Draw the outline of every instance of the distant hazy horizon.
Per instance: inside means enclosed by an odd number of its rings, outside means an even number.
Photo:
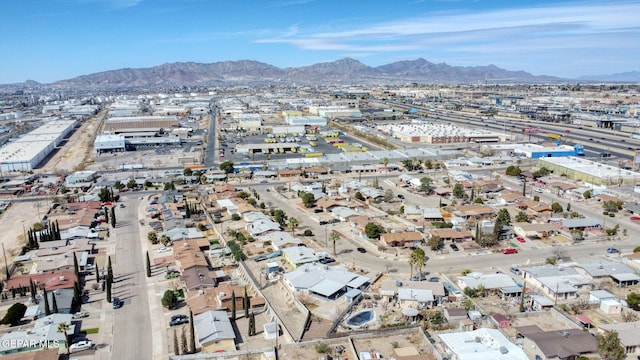
[[[453,66],[480,66],[492,64],[504,69],[565,78],[627,72],[640,70],[640,0],[619,2],[605,1],[490,1],[414,0],[402,1],[268,0],[221,1],[207,0],[43,0],[16,1],[0,1],[0,11],[5,15],[0,23],[0,43],[3,49],[0,84],[14,83],[29,80],[47,83],[99,72],[127,68],[147,68],[174,62],[212,63],[221,61],[254,60],[282,68],[303,66],[350,57],[370,66],[379,66],[397,61],[421,58],[434,63],[446,63]]]

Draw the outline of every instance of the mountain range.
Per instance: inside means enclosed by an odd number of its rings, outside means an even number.
[[[414,60],[400,61],[376,67],[371,67],[351,58],[344,58],[335,61],[319,63],[301,67],[281,68],[257,61],[247,60],[206,63],[185,62],[169,63],[149,68],[127,68],[96,73],[58,81],[46,85],[58,88],[103,88],[126,87],[152,87],[174,85],[215,85],[241,83],[269,83],[330,84],[402,83],[413,82],[431,84],[466,84],[557,83],[568,82],[572,80],[549,76],[536,76],[524,71],[509,71],[493,65],[464,67],[433,63],[421,58]],[[640,77],[638,72],[613,75],[610,80],[623,79],[617,81],[636,81]],[[597,77],[584,77],[584,80],[598,80]],[[32,80],[23,84],[35,85]]]

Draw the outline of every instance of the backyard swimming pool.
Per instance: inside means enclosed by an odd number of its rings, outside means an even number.
[[[352,316],[346,321],[347,325],[352,326],[361,326],[366,323],[374,319],[375,314],[374,310],[364,310]]]

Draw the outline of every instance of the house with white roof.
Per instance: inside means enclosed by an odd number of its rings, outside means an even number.
[[[351,289],[364,289],[370,282],[370,278],[350,272],[345,268],[341,266],[329,266],[317,264],[305,264],[299,267],[294,271],[284,274],[284,278],[289,287],[294,291],[313,294],[326,299],[335,300]]]
[[[417,289],[404,287],[400,287],[398,290],[397,298],[403,308],[410,308],[408,307],[419,309],[432,306],[435,299],[432,291],[427,289]]]
[[[272,231],[280,231],[281,227],[279,223],[273,221],[267,218],[268,219],[260,219],[245,225],[245,230],[247,230],[251,236],[256,237]]]
[[[474,331],[440,334],[438,335],[444,344],[446,353],[454,356],[453,358],[460,360],[527,360],[529,359],[522,349],[513,343],[497,329],[480,328]]]
[[[299,238],[293,237],[290,233],[283,231],[273,231],[261,235],[257,237],[257,240],[263,243],[263,247],[271,246],[275,250],[280,250],[285,247],[289,247],[292,246],[296,247],[303,242]]]
[[[320,259],[319,258],[313,249],[309,248],[305,246],[290,246],[281,249],[284,258],[293,266],[298,267],[304,264],[316,262]]]

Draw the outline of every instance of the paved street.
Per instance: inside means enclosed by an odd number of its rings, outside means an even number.
[[[117,346],[112,346],[111,359],[152,359],[152,343],[150,315],[143,256],[139,236],[138,210],[139,199],[125,201],[126,207],[116,209],[117,226],[112,236],[115,232],[116,244],[115,254],[112,258],[114,273],[113,297],[120,297],[124,302],[123,308],[117,309],[108,308],[107,311],[113,311],[114,315],[113,328],[113,343]]]

